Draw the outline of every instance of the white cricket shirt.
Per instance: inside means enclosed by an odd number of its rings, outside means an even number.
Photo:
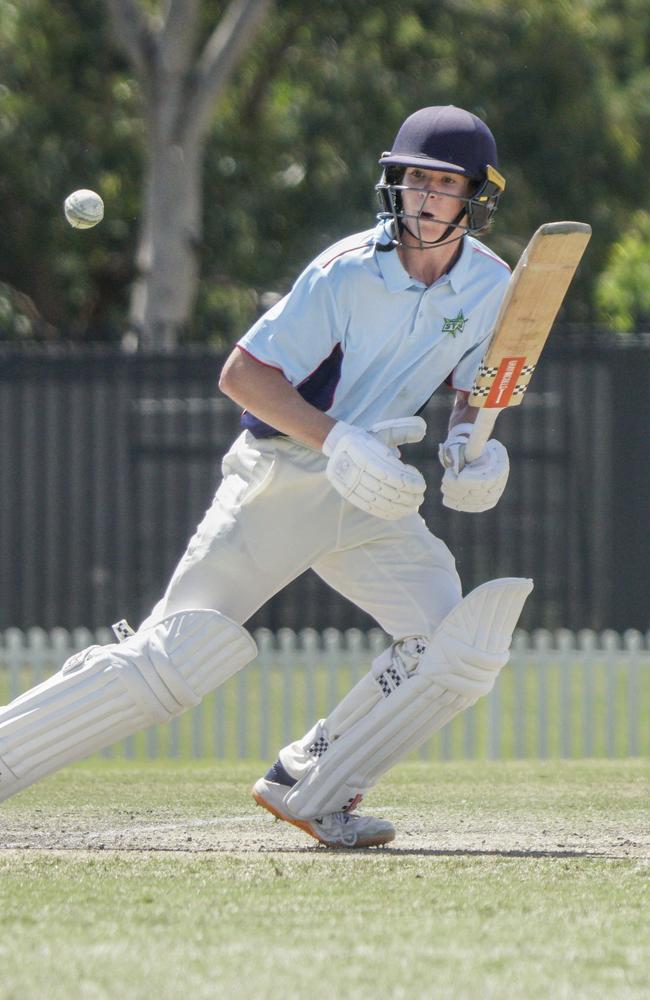
[[[290,292],[255,323],[237,345],[261,363],[280,369],[306,400],[333,417],[368,429],[376,421],[416,414],[444,381],[449,379],[454,388],[470,391],[510,276],[509,266],[476,239],[464,236],[461,254],[452,269],[429,287],[407,275],[395,249],[384,251],[377,249],[391,240],[386,224],[382,221],[374,229],[343,239],[319,255],[301,274]],[[241,423],[259,437],[277,433],[246,412]]]

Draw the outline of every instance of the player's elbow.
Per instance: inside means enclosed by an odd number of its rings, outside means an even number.
[[[251,409],[279,392],[286,391],[289,384],[280,370],[259,361],[237,347],[225,362],[219,380],[219,387],[221,391],[239,405],[247,409]]]
[[[220,374],[218,384],[220,391],[230,398],[234,398],[238,391],[240,380],[238,373],[238,366],[237,364],[238,358],[234,351],[226,361]]]
[[[228,387],[229,385],[229,376],[225,369],[222,369],[219,378],[218,383],[218,387],[221,392],[226,395],[229,395]]]

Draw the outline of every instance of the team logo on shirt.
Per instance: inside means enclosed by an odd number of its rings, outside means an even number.
[[[455,318],[444,318],[443,323],[442,332],[450,334],[454,338],[463,331],[468,319],[464,315],[461,309]]]

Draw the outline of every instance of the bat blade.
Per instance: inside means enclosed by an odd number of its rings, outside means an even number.
[[[553,324],[591,236],[591,228],[587,223],[567,222],[545,223],[536,231],[522,255],[512,275],[499,311],[493,334],[469,396],[469,404],[485,411],[479,414],[465,452],[466,461],[471,461],[480,455],[498,414],[503,408],[521,403]]]

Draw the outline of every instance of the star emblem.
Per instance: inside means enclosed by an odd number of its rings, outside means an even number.
[[[444,318],[443,323],[442,332],[450,334],[454,338],[460,333],[462,333],[468,318],[464,316],[464,315],[461,309],[455,318]]]

